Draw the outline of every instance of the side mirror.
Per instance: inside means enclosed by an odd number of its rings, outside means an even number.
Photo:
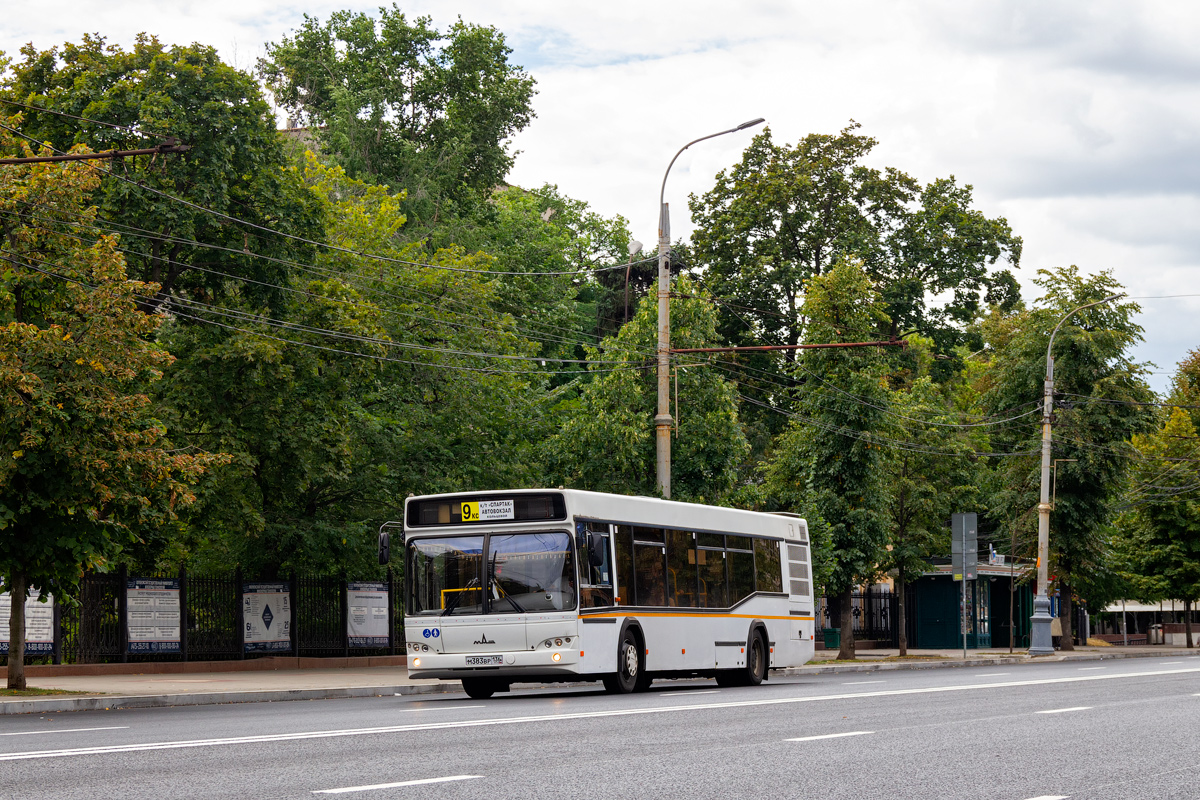
[[[589,564],[593,567],[601,567],[605,562],[605,558],[604,549],[606,545],[605,537],[589,534],[587,547]]]
[[[384,530],[379,532],[378,547],[378,562],[382,565],[387,565],[390,560],[390,536],[388,531]]]

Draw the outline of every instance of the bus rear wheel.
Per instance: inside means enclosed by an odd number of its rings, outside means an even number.
[[[645,680],[642,676],[642,663],[638,638],[632,630],[626,630],[623,634],[618,647],[617,662],[617,672],[603,677],[603,683],[607,692],[617,694],[630,693],[638,689]]]
[[[498,691],[502,691],[502,687],[494,679],[480,678],[463,678],[461,682],[464,690],[467,695],[474,699],[487,699],[491,697]]]
[[[761,631],[755,631],[748,641],[745,666],[737,669],[724,671],[717,673],[716,678],[717,684],[723,687],[744,686],[753,686],[761,684],[766,675],[768,664],[768,655],[767,646]]]

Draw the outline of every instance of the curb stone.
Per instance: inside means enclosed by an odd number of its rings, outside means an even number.
[[[943,660],[890,662],[886,661],[859,664],[813,665],[776,670],[777,674],[788,676],[866,672],[955,668],[979,666],[1014,666],[1045,663],[1080,662],[1141,658],[1185,657],[1200,658],[1200,653],[1137,653],[1080,653],[1040,656],[1008,656],[989,658],[947,659]]]
[[[0,715],[29,714],[181,706],[333,699],[452,693],[463,691],[458,680],[430,684],[408,684],[389,686],[347,687],[283,690],[183,693],[158,695],[93,695],[74,697],[33,697],[0,701]],[[1184,652],[1170,653],[1082,653],[1032,657],[1028,656],[939,660],[803,666],[775,670],[774,675],[791,676],[955,668],[982,666],[1018,666],[1043,663],[1082,662],[1142,658],[1200,658],[1200,652]],[[564,684],[570,686],[586,684]]]
[[[460,683],[456,681],[434,684],[408,684],[393,686],[355,687],[339,687],[308,689],[185,693],[157,695],[93,695],[74,697],[34,697],[0,701],[0,715],[85,711],[244,703],[357,698],[365,697],[437,694],[462,691]]]

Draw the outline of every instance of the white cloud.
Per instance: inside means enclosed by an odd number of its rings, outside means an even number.
[[[776,141],[793,143],[809,132],[835,132],[853,117],[880,142],[872,160],[903,169],[923,181],[950,174],[975,187],[977,201],[987,214],[1004,214],[1027,242],[1021,278],[1028,292],[1034,269],[1073,263],[1088,271],[1111,269],[1133,294],[1200,294],[1200,52],[1200,7],[1171,0],[1062,2],[1049,4],[1035,0],[853,0],[837,3],[612,0],[588,4],[525,0],[418,1],[402,5],[408,15],[430,14],[440,27],[457,19],[499,27],[515,50],[514,59],[538,79],[537,120],[513,142],[522,152],[510,179],[525,186],[551,182],[606,214],[626,215],[639,239],[653,243],[659,182],[673,152],[690,139],[760,116],[767,117]],[[251,0],[160,5],[118,0],[99,4],[53,0],[7,9],[0,47],[12,54],[29,39],[44,48],[96,30],[125,45],[142,29],[171,42],[203,41],[244,69],[307,14],[322,18],[341,6],[373,13],[378,3],[319,2],[301,7]],[[710,189],[714,174],[737,161],[750,131],[701,143],[680,157],[667,184],[675,236],[688,234],[686,197]],[[1138,353],[1168,369],[1197,344],[1194,298],[1144,301],[1147,342]]]

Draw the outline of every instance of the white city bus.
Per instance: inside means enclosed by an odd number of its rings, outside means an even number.
[[[404,523],[404,598],[409,676],[459,680],[470,697],[483,698],[508,690],[512,682],[600,680],[609,692],[644,691],[655,677],[709,676],[723,685],[754,685],[767,677],[768,669],[802,665],[813,656],[814,612],[807,525],[798,517],[635,497],[570,490],[519,490],[513,491],[415,497],[406,500]],[[380,531],[380,561],[387,563],[391,531],[402,523],[387,523]]]

